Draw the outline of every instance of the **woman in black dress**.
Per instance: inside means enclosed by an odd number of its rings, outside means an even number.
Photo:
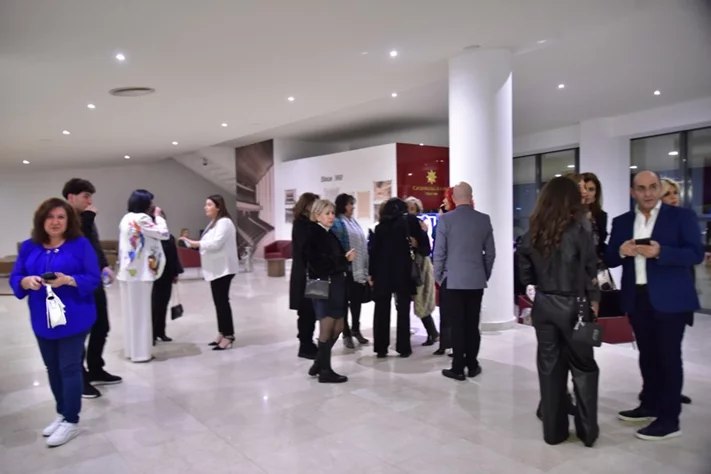
[[[402,357],[409,357],[412,353],[410,338],[410,306],[417,289],[411,273],[415,251],[427,256],[431,251],[427,235],[420,225],[420,220],[407,212],[407,204],[399,198],[391,198],[385,205],[380,215],[380,223],[376,226],[371,243],[369,266],[370,281],[373,286],[373,294],[375,303],[374,316],[374,349],[380,359],[387,356],[390,334],[391,297],[395,294],[397,313],[397,327],[396,350]]]
[[[318,200],[312,205],[311,220],[305,250],[307,278],[313,280],[325,280],[330,282],[328,299],[312,299],[316,318],[319,322],[318,357],[309,371],[310,376],[318,375],[320,383],[342,383],[347,381],[347,377],[338,374],[331,369],[331,349],[344,329],[344,319],[348,313],[347,292],[347,274],[349,263],[355,258],[355,251],[348,249],[344,249],[331,229],[335,220],[335,205],[328,200]]]
[[[317,358],[317,347],[313,340],[316,321],[312,301],[304,297],[306,278],[305,246],[311,224],[311,211],[313,203],[318,200],[319,196],[313,193],[308,192],[301,195],[293,209],[292,244],[293,258],[290,277],[290,309],[297,311],[297,336],[300,342],[298,357],[313,360]]]

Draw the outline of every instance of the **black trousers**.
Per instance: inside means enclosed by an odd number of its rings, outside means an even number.
[[[110,327],[108,315],[107,300],[106,293],[102,284],[94,293],[96,312],[96,321],[92,327],[88,339],[88,343],[84,355],[86,359],[88,372],[100,372],[104,368],[103,352]]]
[[[639,352],[639,364],[643,381],[642,407],[656,414],[659,421],[669,425],[673,428],[678,428],[681,409],[681,394],[683,382],[682,342],[685,329],[690,317],[688,313],[671,314],[655,311],[652,307],[646,287],[638,287],[634,310],[628,315],[633,328]]]
[[[234,274],[230,274],[217,279],[210,282],[212,295],[216,310],[218,329],[219,333],[226,337],[234,336],[234,328],[229,296],[231,282],[234,278]]]
[[[446,297],[446,292],[444,289],[444,283],[440,286],[439,293],[439,303],[440,325],[440,335],[439,350],[451,349],[452,345],[451,324],[451,319],[447,312]]]
[[[153,283],[151,299],[152,307],[153,338],[166,336],[166,317],[172,293],[173,279],[169,273],[164,272],[162,276]]]
[[[374,318],[374,351],[378,354],[387,354],[390,341],[391,297],[389,294],[387,297],[378,297],[375,299]],[[396,327],[396,351],[402,355],[410,355],[412,352],[410,341],[410,316],[411,296],[407,294],[396,294],[396,301],[397,318]]]
[[[354,280],[352,273],[349,272],[347,276],[347,297],[351,315],[352,324],[350,327],[349,325],[347,316],[344,320],[344,328],[343,333],[344,337],[351,337],[353,333],[360,333],[360,317],[363,298],[365,291],[365,285],[359,283]]]
[[[472,370],[477,368],[479,364],[477,359],[480,347],[481,339],[479,328],[481,307],[484,289],[466,290],[448,289],[446,281],[442,285],[441,290],[444,294],[444,311],[450,323],[451,338],[453,353],[452,371],[463,373],[465,366]],[[439,304],[443,304],[442,299]]]
[[[573,329],[577,320],[577,309],[575,298],[564,296],[537,293],[532,312],[532,319],[538,341],[537,358],[541,401],[544,441],[549,444],[558,444],[569,438],[568,387],[568,373],[571,372],[577,409],[575,416],[576,433],[581,441],[592,444],[600,434],[597,418],[599,369],[594,359],[593,346],[573,341]]]
[[[312,300],[302,297],[300,306],[297,312],[298,317],[297,320],[297,328],[298,332],[297,337],[302,345],[308,345],[313,344],[315,328],[316,326],[316,320],[314,308]]]

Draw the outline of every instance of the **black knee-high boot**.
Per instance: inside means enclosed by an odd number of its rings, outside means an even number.
[[[439,333],[437,330],[434,320],[431,315],[425,317],[421,319],[424,326],[427,332],[428,336],[426,341],[421,345],[426,346],[431,346],[438,341],[439,337]]]
[[[317,351],[317,355],[313,363],[308,372],[308,376],[314,377],[319,375],[321,368],[321,364]],[[332,348],[338,340],[338,337],[329,340],[328,342],[324,343],[319,342],[319,348],[323,344],[329,345],[329,348]]]
[[[325,343],[319,341],[319,349],[317,361],[318,361],[319,369],[318,375],[320,383],[342,383],[347,382],[348,378],[333,371],[331,367],[331,352],[334,342],[333,340]]]

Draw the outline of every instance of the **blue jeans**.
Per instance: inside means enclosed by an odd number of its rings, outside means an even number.
[[[84,345],[87,333],[82,333],[59,339],[48,339],[37,337],[39,348],[45,365],[47,369],[50,386],[56,402],[56,410],[68,423],[78,423],[83,389],[83,380],[82,369]]]

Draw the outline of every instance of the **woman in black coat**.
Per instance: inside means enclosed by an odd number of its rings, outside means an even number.
[[[166,317],[172,294],[173,284],[184,271],[179,259],[176,242],[175,238],[171,235],[168,240],[161,241],[166,260],[166,264],[161,277],[154,281],[151,294],[152,310],[153,340],[155,346],[156,341],[171,342],[173,339],[166,335]],[[165,220],[165,214],[162,212],[161,219]]]
[[[417,289],[411,273],[413,260],[411,252],[411,240],[421,243],[413,250],[427,257],[431,251],[426,232],[421,228],[419,219],[407,213],[407,204],[399,198],[392,198],[385,205],[380,215],[380,222],[376,227],[372,238],[369,265],[369,272],[375,304],[374,317],[374,350],[379,358],[387,357],[390,335],[391,295],[396,295],[397,322],[396,351],[403,357],[409,357],[412,353],[410,341],[410,306]]]
[[[316,360],[309,371],[310,376],[318,375],[320,383],[342,383],[347,381],[347,377],[338,374],[331,368],[331,349],[344,329],[344,320],[348,312],[347,289],[347,274],[349,263],[355,258],[355,250],[344,249],[335,234],[331,231],[335,218],[335,205],[328,200],[317,200],[312,207],[311,218],[313,222],[310,226],[305,247],[305,259],[308,280],[328,281],[329,293],[327,299],[312,299],[316,318],[319,322],[319,332],[318,355]]]
[[[311,221],[310,216],[313,203],[318,200],[319,196],[313,193],[308,192],[301,195],[293,210],[294,221],[292,228],[292,250],[293,258],[290,279],[290,309],[297,311],[297,336],[300,342],[298,357],[315,360],[318,350],[313,340],[316,321],[313,305],[311,300],[304,298],[306,279],[305,246]]]

